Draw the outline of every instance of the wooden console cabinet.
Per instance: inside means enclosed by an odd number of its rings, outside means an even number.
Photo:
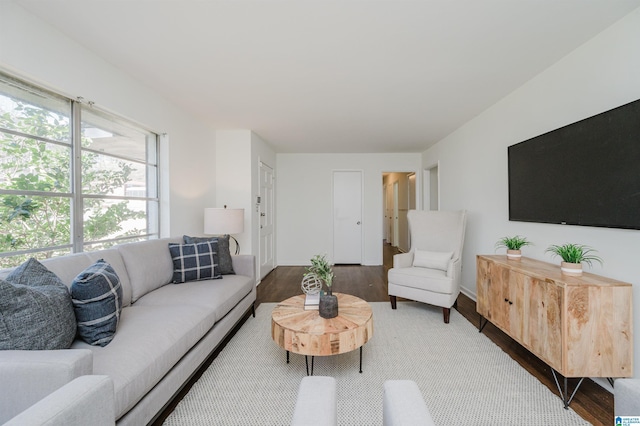
[[[495,325],[546,363],[565,378],[565,409],[571,399],[566,397],[566,378],[585,377],[605,377],[610,378],[629,377],[633,375],[632,284],[614,280],[588,273],[578,277],[561,274],[559,265],[522,257],[519,261],[508,260],[504,255],[477,255],[477,313]]]

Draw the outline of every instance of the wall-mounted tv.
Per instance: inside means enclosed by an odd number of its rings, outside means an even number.
[[[509,211],[509,220],[518,221],[576,225],[632,229],[640,229],[640,99],[633,102],[508,147]]]

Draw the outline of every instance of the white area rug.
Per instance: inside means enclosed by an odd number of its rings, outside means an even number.
[[[363,348],[363,374],[358,373],[359,351],[336,356],[315,358],[314,374],[336,377],[338,389],[338,419],[340,425],[382,425],[382,383],[388,379],[410,379],[417,382],[436,425],[589,425],[571,409],[565,410],[560,399],[526,371],[457,312],[452,310],[450,324],[443,324],[441,309],[414,302],[399,302],[397,310],[393,311],[388,303],[371,303],[374,314],[374,336]],[[256,318],[249,318],[165,422],[164,425],[288,425],[292,416],[300,380],[306,374],[304,356],[291,354],[290,363],[286,364],[286,352],[270,339],[270,314],[275,304],[261,304],[256,312]]]

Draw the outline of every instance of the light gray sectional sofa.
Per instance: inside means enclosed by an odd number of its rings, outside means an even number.
[[[640,417],[640,379],[632,378],[620,378],[615,380],[614,385],[614,417],[623,416],[627,416]]]
[[[118,425],[144,425],[153,420],[241,319],[253,308],[256,297],[255,258],[249,255],[231,256],[235,275],[223,275],[222,279],[198,281],[172,284],[173,264],[168,248],[168,243],[183,243],[182,237],[125,244],[104,251],[82,253],[50,259],[41,263],[51,270],[69,287],[77,275],[99,259],[103,259],[111,265],[120,279],[122,287],[122,309],[118,326],[113,340],[104,347],[92,346],[76,338],[70,349],[34,351],[0,350],[0,425],[27,409],[21,416],[28,415],[29,407],[63,386],[72,387],[77,377],[86,375],[107,376],[98,379],[102,394],[113,386],[115,419]],[[7,271],[1,271],[0,278],[7,277]],[[77,385],[92,387],[90,382]],[[71,410],[69,416],[78,415]],[[70,416],[68,424],[74,424]]]

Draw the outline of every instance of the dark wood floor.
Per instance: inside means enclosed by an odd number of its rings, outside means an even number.
[[[351,294],[370,302],[381,302],[388,301],[387,282],[387,271],[392,265],[392,255],[398,252],[390,245],[384,244],[383,266],[345,266],[338,265],[334,267],[335,276],[333,290]],[[613,425],[613,395],[589,379],[585,379],[571,403],[571,408],[587,421],[595,425]],[[524,368],[557,395],[558,393],[550,368],[527,350],[489,322],[482,332],[500,347]],[[285,267],[279,266],[264,278],[258,288],[256,306],[262,303],[279,302],[287,298],[301,293],[300,284],[305,267]],[[458,299],[457,310],[478,329],[479,320],[474,301],[462,293]],[[224,346],[222,344],[178,397],[163,412],[153,424],[159,426],[183,396]],[[578,380],[569,380],[571,392]],[[562,410],[562,401],[558,397],[558,408]]]

